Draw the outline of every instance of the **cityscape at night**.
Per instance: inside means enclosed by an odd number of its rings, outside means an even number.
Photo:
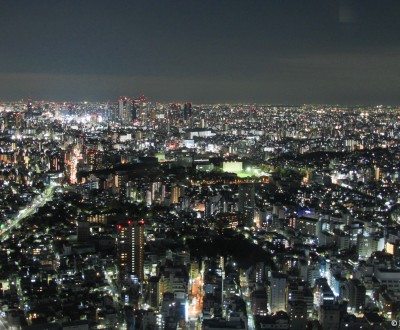
[[[163,104],[140,97],[121,97],[113,103],[56,103],[31,100],[0,104],[2,135],[0,149],[1,171],[1,280],[2,321],[7,329],[303,329],[389,329],[400,312],[398,301],[400,278],[399,253],[400,249],[399,166],[400,108],[387,106],[345,107],[321,105],[283,106],[240,104]]]
[[[0,3],[0,330],[391,330],[400,329],[400,4],[399,0],[138,0],[13,0]]]

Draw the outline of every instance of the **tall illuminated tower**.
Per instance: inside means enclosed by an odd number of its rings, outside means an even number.
[[[245,226],[251,227],[254,225],[254,221],[255,199],[255,188],[254,184],[250,183],[239,184],[238,190],[239,196],[238,210],[242,213],[243,223]]]
[[[121,97],[119,98],[118,109],[118,119],[122,122],[126,124],[131,122],[136,119],[136,108],[134,102],[135,101],[130,98],[125,97]]]
[[[137,220],[130,220],[126,222],[118,225],[117,241],[118,255],[118,263],[120,275],[120,279],[125,279],[130,273],[134,273],[142,281],[144,277],[144,220],[135,221]]]
[[[28,99],[27,106],[27,114],[30,116],[32,116],[33,110],[33,103],[31,99]]]

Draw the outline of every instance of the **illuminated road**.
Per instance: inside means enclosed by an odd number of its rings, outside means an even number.
[[[36,213],[37,209],[43,206],[48,202],[52,200],[57,186],[57,184],[52,183],[47,186],[44,192],[34,198],[34,199],[31,203],[27,204],[25,208],[21,209],[10,221],[5,224],[5,228],[1,232],[1,242],[7,239],[11,230],[20,226],[20,222],[24,219]]]
[[[36,213],[38,208],[44,206],[47,202],[51,201],[54,195],[57,185],[53,183],[46,187],[46,188],[42,193],[34,198],[33,201],[26,205],[25,208],[19,210],[19,212],[8,222],[5,225],[1,232],[1,237],[0,241],[2,242],[8,238],[10,233],[12,229],[20,227],[22,220]],[[0,330],[10,329],[7,324],[7,321],[0,315]],[[14,329],[17,327],[11,327]]]
[[[189,314],[190,322],[189,320],[190,328],[191,330],[195,330],[195,329],[199,328],[198,320],[201,315],[203,307],[203,290],[202,292],[203,282],[201,276],[199,276],[194,279],[193,280],[191,294],[191,303],[189,309]]]
[[[114,307],[115,308],[118,310],[119,310],[121,306],[120,297],[120,293],[119,295],[118,290],[115,286],[115,283],[112,277],[105,271],[104,274],[105,274],[105,278],[108,284],[108,288],[106,288],[113,299]]]
[[[240,290],[242,298],[244,301],[246,305],[247,321],[247,329],[252,330],[256,329],[255,328],[254,320],[250,304],[249,290],[248,288],[247,277],[245,276],[240,276],[240,285],[241,289]]]
[[[246,308],[248,320],[248,329],[250,330],[254,330],[255,328],[254,320],[250,305],[250,303],[249,302],[245,300],[246,302]]]

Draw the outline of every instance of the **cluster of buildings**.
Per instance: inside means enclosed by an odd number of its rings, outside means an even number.
[[[0,104],[0,197],[2,201],[0,212],[0,325],[10,329],[302,329],[392,329],[400,314],[400,241],[399,174],[400,109],[395,107],[286,106],[165,104],[152,102],[142,97],[120,97],[117,102],[56,103],[31,100]]]

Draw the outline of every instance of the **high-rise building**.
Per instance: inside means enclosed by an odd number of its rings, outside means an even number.
[[[119,98],[118,109],[118,118],[121,122],[126,123],[126,124],[131,122],[136,119],[137,115],[136,112],[136,108],[134,102],[135,101],[130,98],[125,97],[121,97]]]
[[[159,282],[160,282],[158,277],[152,277],[149,279],[148,286],[148,303],[151,307],[156,308],[158,308],[160,303],[160,293]]]
[[[289,301],[288,304],[288,314],[290,318],[290,329],[305,329],[307,325],[307,306],[306,302],[297,300],[295,301]]]
[[[100,164],[101,162],[101,155],[99,151],[91,149],[92,150],[86,150],[86,152],[84,155],[84,160],[87,165],[87,169],[90,171],[92,171],[98,169],[99,162]]]
[[[126,196],[127,190],[127,185],[129,180],[128,175],[126,172],[127,171],[119,171],[115,173],[113,179],[113,189],[114,193],[118,194],[121,196]]]
[[[270,282],[269,292],[268,299],[269,297],[270,312],[275,313],[279,311],[286,311],[287,297],[287,280],[285,275],[281,273],[276,272],[272,272]]]
[[[182,187],[181,187],[177,185],[173,185],[171,191],[171,203],[176,204],[179,202],[179,198],[181,197],[182,193]]]
[[[33,112],[33,103],[31,99],[28,99],[27,106],[27,114],[28,116],[32,116]]]
[[[252,227],[254,224],[255,199],[255,188],[254,184],[249,183],[239,184],[239,197],[238,210],[242,213],[243,223],[245,226]]]
[[[50,171],[63,171],[64,169],[64,165],[61,154],[57,152],[51,152],[48,156],[49,167]]]
[[[340,310],[339,305],[335,304],[331,305],[325,305],[323,304],[320,308],[319,312],[318,317],[319,322],[324,330],[335,330],[339,329],[340,321]]]
[[[266,275],[266,268],[264,262],[260,262],[255,265],[255,279],[256,283],[264,283]]]
[[[252,313],[255,315],[267,315],[268,310],[267,307],[268,300],[267,297],[267,293],[265,289],[265,288],[262,289],[253,291],[251,295],[251,305]]]
[[[183,113],[182,112],[183,118],[185,121],[190,120],[188,119],[192,117],[192,103],[188,102],[184,104]]]
[[[335,296],[333,292],[328,283],[328,280],[325,278],[319,278],[315,280],[314,289],[314,305],[318,307],[322,305],[327,305],[335,303]]]
[[[18,129],[23,127],[24,125],[24,113],[20,112],[7,112],[5,118],[5,128],[8,129]]]
[[[90,223],[86,221],[79,221],[77,227],[77,236],[78,242],[86,242],[89,240],[90,236]]]
[[[361,312],[365,306],[366,293],[366,289],[364,285],[362,284],[360,280],[356,279],[352,279],[347,281],[349,299],[348,304],[348,308],[349,308],[356,312]]]
[[[359,234],[357,238],[357,252],[360,258],[368,258],[370,257],[372,253],[378,251],[381,246],[379,245],[380,240],[379,237],[374,236],[365,234]],[[382,238],[381,242],[383,242]]]
[[[117,241],[118,253],[118,262],[120,275],[120,279],[124,279],[128,274],[134,273],[142,281],[144,277],[144,221],[129,220],[126,222],[118,225]]]

